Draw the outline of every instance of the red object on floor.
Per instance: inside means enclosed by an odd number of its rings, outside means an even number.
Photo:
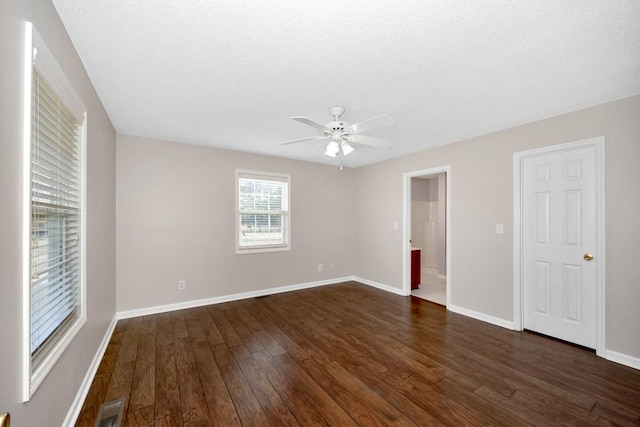
[[[418,289],[421,279],[421,249],[412,249],[411,254],[411,289]]]

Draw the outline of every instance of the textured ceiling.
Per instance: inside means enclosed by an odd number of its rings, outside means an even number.
[[[326,109],[340,103],[348,109],[342,119],[351,123],[383,112],[394,118],[397,125],[371,135],[392,138],[396,144],[388,150],[358,146],[355,152],[341,161],[346,166],[360,166],[640,93],[640,0],[546,0],[534,1],[494,0],[488,1],[273,0],[264,2],[240,0],[53,0],[117,132],[325,163],[341,162],[323,155],[325,143],[314,141],[280,147],[279,142],[316,135],[318,131],[288,118],[302,115],[323,123],[331,119]]]

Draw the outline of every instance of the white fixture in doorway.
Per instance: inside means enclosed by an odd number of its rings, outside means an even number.
[[[604,139],[604,137],[513,153],[514,183],[514,283],[513,287],[514,307],[514,330],[530,329],[562,339],[595,348],[597,354],[605,358],[605,317]]]
[[[451,235],[450,231],[451,201],[451,169],[450,165],[446,165],[432,168],[403,173],[403,249],[403,294],[407,296],[411,294],[411,223],[411,178],[422,177],[429,175],[437,175],[441,173],[445,173],[446,190],[445,238],[446,276],[446,305],[450,306],[451,286]]]

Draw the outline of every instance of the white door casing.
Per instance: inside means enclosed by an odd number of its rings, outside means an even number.
[[[450,230],[451,216],[451,166],[447,165],[422,170],[407,172],[403,173],[403,250],[403,295],[411,295],[410,277],[411,267],[410,259],[411,251],[411,178],[416,177],[445,173],[446,186],[445,231],[446,282],[446,302],[447,308],[450,304],[452,282],[451,279],[451,234]]]
[[[514,321],[517,329],[527,329],[596,349],[599,355],[604,355],[604,137],[514,154]],[[593,254],[593,261],[584,260],[584,254]]]

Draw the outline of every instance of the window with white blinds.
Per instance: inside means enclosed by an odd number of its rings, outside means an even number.
[[[289,250],[290,246],[289,175],[236,170],[237,193],[237,214],[236,253],[245,253]]]
[[[29,95],[30,114],[25,120],[29,125],[29,164],[24,166],[28,169],[28,215],[29,229],[28,268],[27,288],[29,321],[27,359],[29,380],[24,400],[28,400],[85,321],[83,287],[83,151],[85,115],[79,113],[77,97],[41,39],[33,30],[33,53]]]
[[[56,343],[56,337],[63,334],[79,316],[80,308],[80,200],[80,125],[38,72],[34,69],[32,96],[31,193],[32,206],[31,229],[31,339],[32,367],[37,367]]]

